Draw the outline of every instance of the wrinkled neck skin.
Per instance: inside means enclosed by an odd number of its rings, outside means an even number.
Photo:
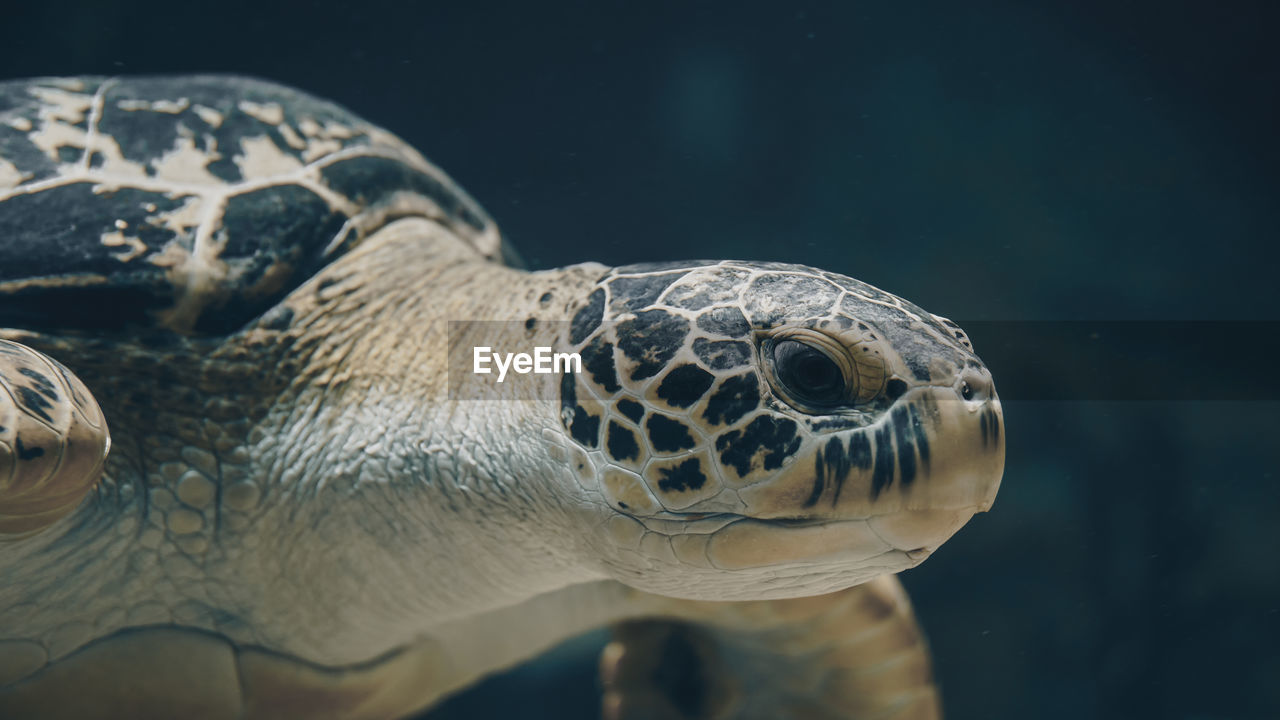
[[[531,274],[490,264],[450,233],[425,220],[403,220],[386,227],[291,294],[255,326],[224,341],[165,349],[163,362],[130,346],[20,337],[70,362],[98,396],[111,425],[114,443],[104,480],[79,510],[32,539],[0,550],[0,641],[35,642],[49,662],[123,628],[160,624],[197,628],[317,664],[338,666],[367,661],[416,642],[436,642],[482,630],[474,624],[536,596],[604,577],[584,537],[607,509],[589,499],[554,446],[561,433],[556,398],[525,383],[494,384],[488,400],[449,398],[446,365],[449,321],[498,320],[472,326],[467,343],[511,345],[552,345],[570,304],[605,268],[594,264]]]
[[[449,393],[448,351],[454,342],[454,382],[470,368],[471,346],[555,346],[570,304],[605,268],[594,264],[532,274],[492,265],[452,236],[422,221],[396,224],[295,293],[286,301],[302,337],[292,345],[302,371],[263,426],[262,440],[252,451],[276,496],[262,499],[268,513],[254,523],[264,542],[281,550],[260,554],[262,578],[281,582],[264,601],[280,641],[305,658],[341,663],[371,657],[462,618],[509,606],[546,592],[603,577],[592,561],[584,531],[607,510],[587,497],[549,441],[560,435],[558,399],[536,384],[509,375],[504,383],[478,382],[472,388]],[[316,615],[299,624],[301,607]]]

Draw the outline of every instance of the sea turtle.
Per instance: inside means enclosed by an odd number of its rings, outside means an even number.
[[[720,261],[523,271],[484,210],[408,145],[335,105],[278,85],[234,76],[30,79],[0,84],[0,717],[397,718],[595,626],[617,626],[602,660],[606,717],[929,718],[940,712],[924,642],[894,572],[916,565],[994,498],[1004,466],[1002,415],[990,375],[956,324],[846,276],[790,264]]]

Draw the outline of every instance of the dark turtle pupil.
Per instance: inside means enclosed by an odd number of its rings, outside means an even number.
[[[844,378],[839,368],[832,359],[817,349],[798,341],[784,340],[774,345],[774,359],[778,379],[797,400],[814,405],[827,406],[838,404],[843,394]]]

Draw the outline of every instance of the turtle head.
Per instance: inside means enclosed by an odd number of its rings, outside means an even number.
[[[808,595],[833,591],[918,564],[976,513],[991,507],[1004,468],[1003,417],[990,375],[959,326],[857,280],[801,266],[729,261],[617,267],[600,280],[572,317],[567,343],[582,356],[583,372],[563,376],[560,413],[567,433],[591,458],[600,492],[609,504],[602,554],[609,571],[628,584],[662,594],[721,600]]]

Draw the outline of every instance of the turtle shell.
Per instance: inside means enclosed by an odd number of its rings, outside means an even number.
[[[224,335],[249,323],[316,272],[392,220],[416,215],[445,224],[494,262],[514,262],[491,219],[454,182],[401,140],[334,104],[281,85],[232,75],[171,77],[38,79],[0,82],[0,325],[45,331],[139,329],[194,335]]]

